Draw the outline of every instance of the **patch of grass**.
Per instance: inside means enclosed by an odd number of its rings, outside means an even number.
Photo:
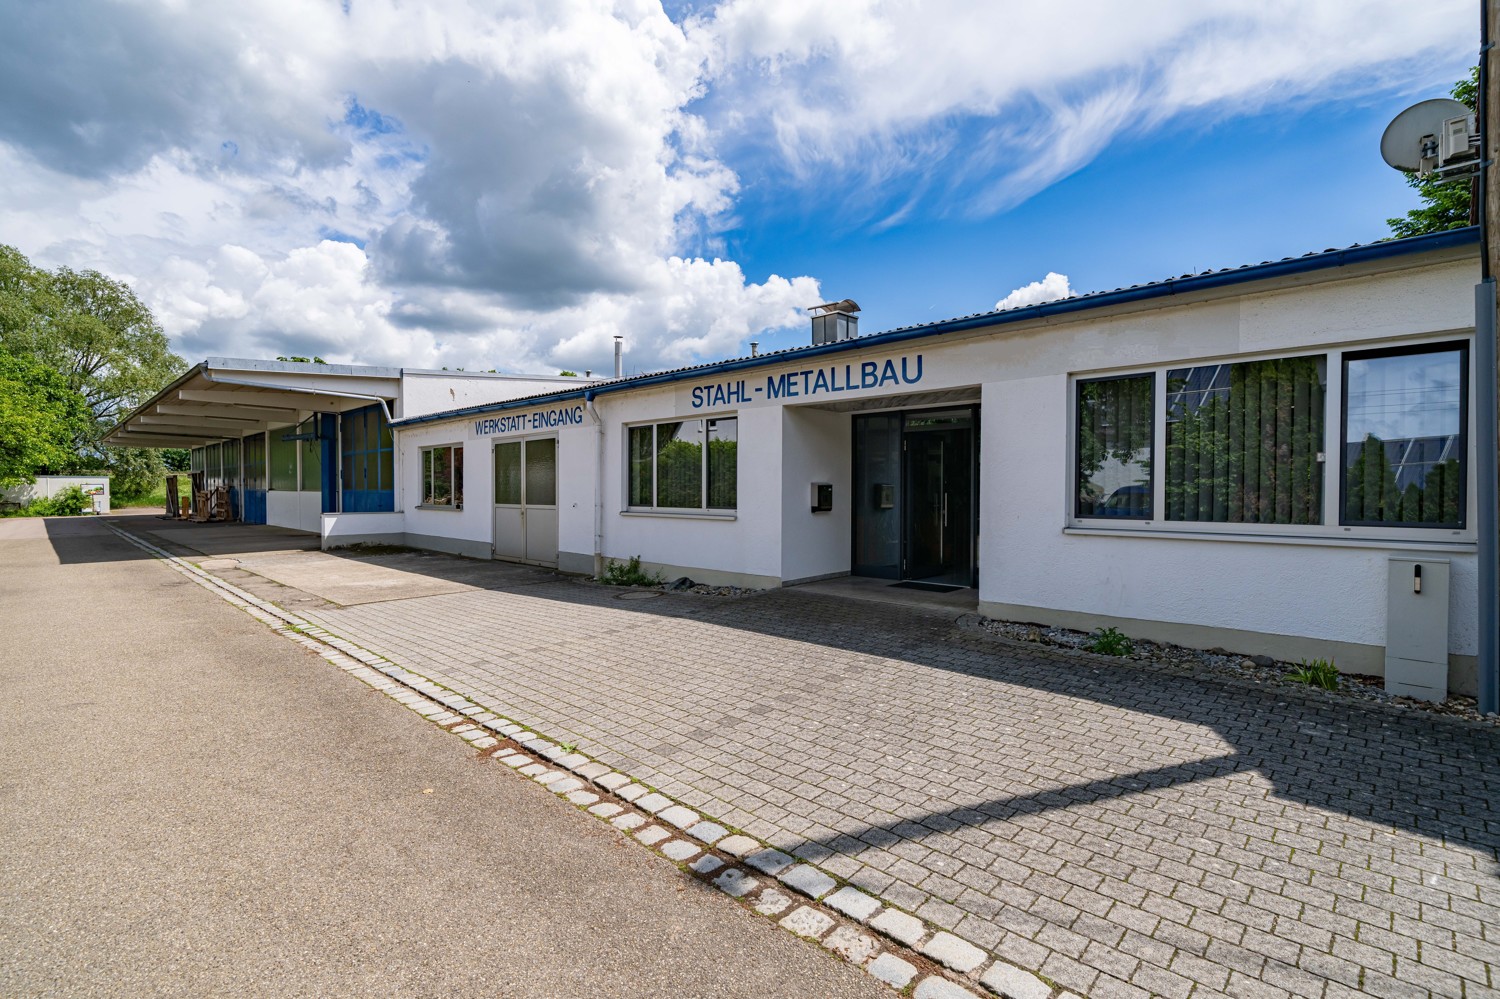
[[[666,580],[660,572],[648,572],[642,568],[641,557],[636,555],[625,561],[609,560],[599,581],[608,585],[621,586],[652,587],[662,585]]]
[[[1122,657],[1132,654],[1135,649],[1132,640],[1113,627],[1108,627],[1100,630],[1092,634],[1083,647],[1089,651],[1104,655]]]
[[[153,492],[137,494],[115,494],[111,496],[110,501],[111,509],[153,507],[165,510],[166,500],[166,491],[164,486]]]
[[[1304,659],[1299,666],[1287,674],[1288,679],[1329,690],[1336,690],[1338,686],[1338,671],[1333,661],[1319,658],[1309,661]]]

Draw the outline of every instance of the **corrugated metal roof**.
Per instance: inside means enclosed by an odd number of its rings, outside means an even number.
[[[1467,227],[1420,236],[1309,252],[1299,256],[1192,273],[1157,281],[1079,295],[1064,299],[1000,311],[985,312],[867,334],[831,344],[793,347],[756,355],[704,363],[616,379],[603,380],[580,389],[548,393],[417,416],[394,422],[396,427],[442,421],[649,386],[712,374],[780,363],[790,359],[814,356],[1075,312],[1302,273],[1478,244],[1479,227]]]

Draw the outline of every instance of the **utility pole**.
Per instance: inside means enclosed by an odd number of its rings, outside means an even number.
[[[1500,273],[1500,181],[1500,70],[1495,61],[1494,40],[1500,37],[1500,0],[1481,0],[1481,39],[1479,93],[1480,166],[1482,281],[1476,289],[1476,468],[1478,507],[1475,518],[1478,541],[1478,708],[1483,713],[1500,712],[1500,596],[1497,592],[1497,577],[1500,573],[1500,486],[1497,482],[1497,466],[1500,462],[1500,434],[1497,411],[1497,312],[1496,275]]]

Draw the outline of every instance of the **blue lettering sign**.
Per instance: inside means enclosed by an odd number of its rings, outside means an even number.
[[[881,362],[870,361],[806,369],[765,376],[765,383],[750,387],[744,379],[694,386],[690,391],[691,408],[695,410],[724,408],[749,403],[755,396],[774,400],[822,395],[862,389],[882,388],[891,385],[916,385],[924,375],[923,355],[917,354]]]
[[[476,437],[580,425],[584,423],[584,409],[580,404],[569,407],[558,407],[526,414],[497,416],[477,419],[473,424]]]

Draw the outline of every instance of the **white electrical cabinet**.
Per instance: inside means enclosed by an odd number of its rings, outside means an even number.
[[[1388,599],[1385,686],[1389,693],[1433,701],[1446,699],[1448,683],[1449,560],[1400,557],[1391,557],[1388,564]]]

